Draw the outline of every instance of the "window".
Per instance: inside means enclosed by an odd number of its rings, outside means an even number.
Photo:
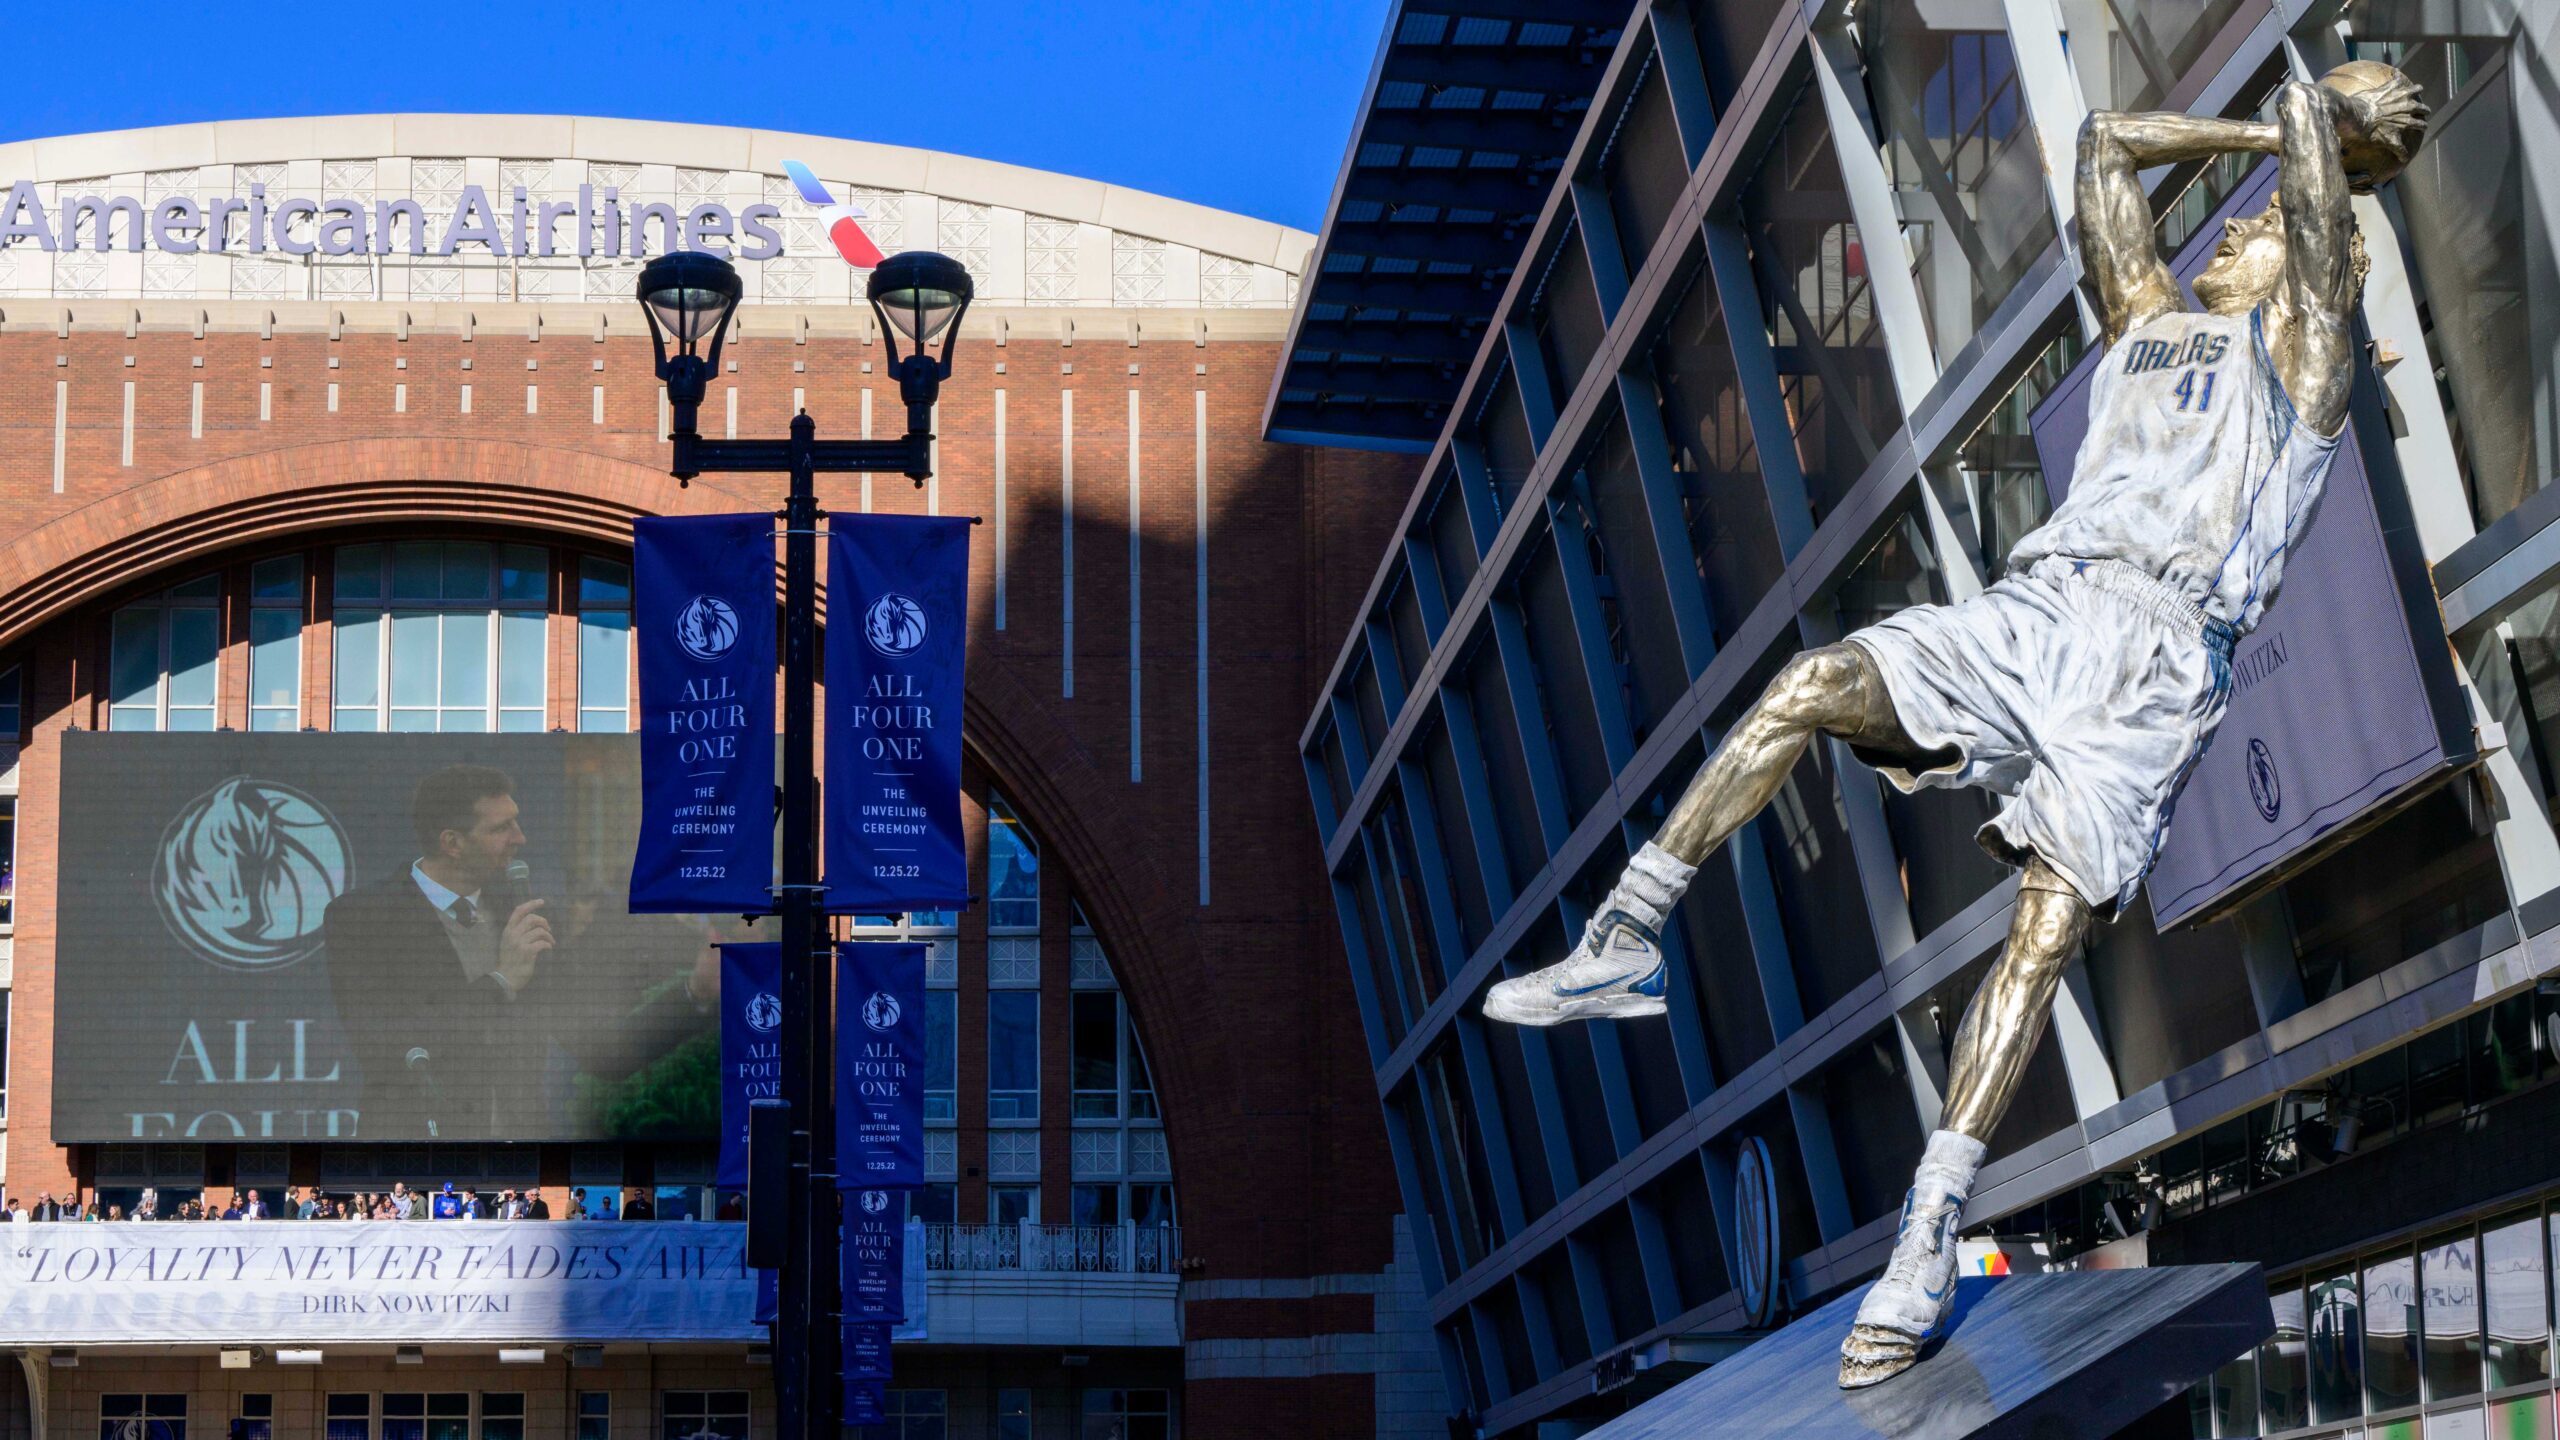
[[[1817,521],[1832,511],[1904,420],[1898,392],[1887,367],[1884,339],[1870,289],[1867,243],[1854,224],[1818,93],[1808,81],[1741,199],[1768,340],[1779,359],[1780,382],[1808,497]],[[1886,253],[1899,249],[1887,236]]]
[[[382,1400],[381,1440],[470,1440],[471,1395],[466,1392],[383,1394]]]
[[[913,1216],[930,1225],[948,1225],[957,1223],[957,1184],[952,1182],[934,1182],[924,1185],[916,1195],[912,1209]]]
[[[2485,528],[2548,482],[2559,456],[2548,421],[2560,382],[2548,360],[2547,338],[2560,314],[2549,283],[2555,262],[2550,223],[2528,174],[2547,173],[2548,157],[2536,161],[2541,62],[2533,48],[2517,50],[2505,27],[2486,19],[2443,15],[2408,0],[2372,0],[2356,7],[2354,52],[2404,67],[2433,109],[2429,138],[2396,183],[2410,260],[2422,287],[2428,344],[2476,521]]]
[[[1169,1392],[1165,1390],[1084,1390],[1079,1440],[1170,1440],[1172,1433]]]
[[[866,1440],[947,1440],[947,1394],[944,1390],[890,1389],[884,1396],[883,1425],[861,1427],[855,1432]]]
[[[989,991],[988,1068],[988,1120],[1037,1121],[1040,1110],[1039,1081],[1038,991]]]
[[[988,922],[991,930],[1038,929],[1039,882],[1037,845],[1006,802],[990,794],[988,801],[989,835]]]
[[[2061,11],[2066,52],[2078,68],[2082,93],[2091,107],[2136,111],[2156,109],[2199,60],[2224,23],[2246,8],[2237,0],[2147,0],[2062,0]]]
[[[2074,323],[2066,325],[1960,449],[1958,458],[1978,540],[1976,558],[1985,576],[1997,581],[2005,572],[2007,554],[2020,538],[2044,522],[2051,509],[2050,494],[2029,425],[2034,411],[2073,369],[2086,347]]]
[[[99,1403],[99,1440],[185,1440],[186,1430],[187,1395],[181,1394],[129,1394],[102,1394]]]
[[[230,1440],[272,1440],[273,1424],[273,1398],[271,1393],[246,1393],[239,1397],[238,1414],[232,1422]]]
[[[957,993],[949,989],[928,989],[926,996],[926,1047],[925,1118],[928,1123],[952,1123],[957,1121],[956,1043],[957,1037]]]
[[[632,588],[630,567],[622,562],[595,557],[581,557],[579,575],[579,706],[578,729],[583,732],[625,732],[631,728],[631,654]]]
[[[1129,1193],[1128,1218],[1141,1227],[1171,1226],[1178,1224],[1175,1207],[1174,1187],[1168,1183],[1132,1183],[1127,1188]]]
[[[2419,1401],[2419,1302],[2414,1259],[2407,1251],[2368,1261],[2363,1273],[2364,1375],[2366,1413],[2378,1413],[2413,1406]]]
[[[13,665],[0,670],[0,744],[16,743],[23,733],[23,667]]]
[[[480,1440],[525,1440],[525,1399],[521,1392],[483,1392],[480,1398],[481,1410]]]
[[[1784,570],[1721,300],[1705,264],[1699,264],[1650,357],[1650,371],[1669,444],[1697,586],[1705,593],[1714,637],[1720,645],[1730,638]]]
[[[1003,1389],[998,1392],[996,1408],[997,1427],[996,1432],[997,1440],[1032,1440],[1030,1391],[1026,1389]]]
[[[544,728],[548,555],[540,546],[414,541],[340,547],[335,574],[335,728],[344,731],[539,731]]]
[[[250,577],[250,721],[253,731],[292,731],[301,726],[301,659],[304,604],[301,556],[291,554],[254,563]]]
[[[365,1393],[333,1393],[326,1396],[324,1440],[371,1440],[372,1430],[373,1396]]]
[[[2487,1389],[2495,1390],[2550,1379],[2550,1348],[2545,1297],[2548,1274],[2539,1217],[2530,1212],[2491,1220],[2483,1226],[2481,1280],[2489,1326]]]
[[[1073,994],[1071,1028],[1074,1119],[1081,1120],[1152,1120],[1160,1118],[1151,1077],[1124,998],[1119,992],[1087,990]]]
[[[578,1391],[576,1398],[575,1440],[611,1440],[611,1394],[605,1391]]]
[[[1117,1226],[1121,1217],[1120,1188],[1116,1183],[1073,1184],[1070,1193],[1071,1207],[1070,1224],[1077,1226]]]
[[[1038,1186],[1027,1185],[993,1185],[989,1187],[989,1222],[997,1225],[1012,1224],[1028,1220],[1036,1222],[1039,1217]]]
[[[11,928],[14,923],[14,884],[17,796],[0,796],[0,932]]]
[[[741,1390],[723,1391],[668,1391],[663,1393],[663,1440],[748,1440],[750,1417],[748,1392]]]
[[[221,593],[218,575],[206,575],[173,587],[154,599],[121,608],[112,616],[108,681],[110,730],[143,731],[210,731],[216,729],[217,669]]]
[[[0,1120],[5,1120],[7,1115],[8,1062],[8,1032],[13,991],[0,987]]]
[[[2026,269],[2056,238],[2041,155],[2024,103],[2016,57],[1995,10],[1978,30],[1915,0],[1882,0],[1864,7],[1860,16],[1868,97],[1884,141],[1882,151],[1922,298],[1924,318],[1940,362],[1949,362],[2012,290]]]
[[[1121,998],[1116,992],[1089,991],[1072,994],[1072,1033],[1073,1117],[1079,1120],[1114,1120],[1121,1117],[1120,1079]]]

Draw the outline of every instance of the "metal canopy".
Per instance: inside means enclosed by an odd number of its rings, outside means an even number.
[[[1630,14],[1628,0],[1397,0],[1290,329],[1287,350],[1265,410],[1265,436],[1273,440],[1422,453],[1435,442]]]

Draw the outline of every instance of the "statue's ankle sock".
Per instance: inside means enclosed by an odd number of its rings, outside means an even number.
[[[1968,1199],[1986,1151],[1985,1143],[1953,1131],[1938,1130],[1931,1133],[1914,1181],[1914,1210],[1951,1202],[1960,1210]]]
[[[1616,886],[1600,906],[1601,915],[1613,910],[1622,912],[1657,936],[1661,933],[1670,911],[1685,892],[1696,872],[1696,867],[1684,863],[1657,845],[1648,842],[1634,854]]]

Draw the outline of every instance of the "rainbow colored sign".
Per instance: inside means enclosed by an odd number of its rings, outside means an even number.
[[[803,200],[820,210],[826,233],[843,259],[852,267],[865,269],[877,267],[886,256],[859,224],[867,213],[858,206],[839,204],[808,167],[796,160],[783,160],[783,166]]]

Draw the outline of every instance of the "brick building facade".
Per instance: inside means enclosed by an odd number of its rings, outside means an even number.
[[[1045,1086],[1069,1093],[1069,977],[1081,938],[1099,938],[1151,1067],[1182,1214],[1185,1433],[1368,1436],[1378,1427],[1383,1315],[1400,1314],[1396,1190],[1292,740],[1412,480],[1405,462],[1265,444],[1257,433],[1287,311],[1126,295],[1043,303],[998,281],[965,326],[940,411],[938,478],[821,476],[827,511],[974,515],[967,718],[972,865],[984,876],[990,793],[1039,839],[1045,883],[1074,901],[1040,907],[1040,1064]],[[666,475],[659,386],[637,306],[616,298],[441,297],[399,299],[396,267],[378,261],[370,295],[299,299],[159,291],[72,293],[59,263],[50,294],[32,293],[23,245],[0,296],[0,667],[19,676],[14,924],[9,936],[5,1184],[11,1197],[100,1185],[103,1144],[57,1143],[51,1125],[58,826],[62,732],[110,727],[111,617],[181,581],[219,574],[216,725],[250,730],[251,566],[272,556],[300,556],[300,729],[329,730],[332,712],[331,564],[339,546],[426,536],[543,546],[551,567],[543,729],[581,728],[576,612],[581,558],[627,556],[633,516],[768,508],[780,482],[709,475],[682,489]],[[702,414],[706,433],[779,434],[803,406],[826,437],[897,424],[867,311],[751,295]],[[985,1034],[983,910],[957,924],[959,1034]],[[1038,1148],[1042,1210],[1064,1214],[1074,1173],[1066,1105],[1054,1104]],[[985,1209],[989,1126],[965,1105],[954,1127],[959,1210]],[[138,133],[128,151],[162,160],[218,126]],[[572,1147],[544,1144],[533,1161],[546,1194],[566,1198]],[[232,1179],[238,1147],[204,1131],[205,1184]],[[324,1182],[323,1146],[286,1146],[292,1183]],[[961,1044],[960,1093],[984,1088],[984,1048]],[[0,147],[0,168],[55,182],[26,147]],[[1080,183],[1046,176],[1034,204],[1067,210]],[[1168,233],[1196,223],[1190,208],[1154,201]],[[1118,205],[1117,233],[1147,222],[1114,191],[1093,206]],[[914,212],[976,204],[909,192]],[[399,134],[411,152],[472,142]],[[729,133],[648,126],[687,143]]]

